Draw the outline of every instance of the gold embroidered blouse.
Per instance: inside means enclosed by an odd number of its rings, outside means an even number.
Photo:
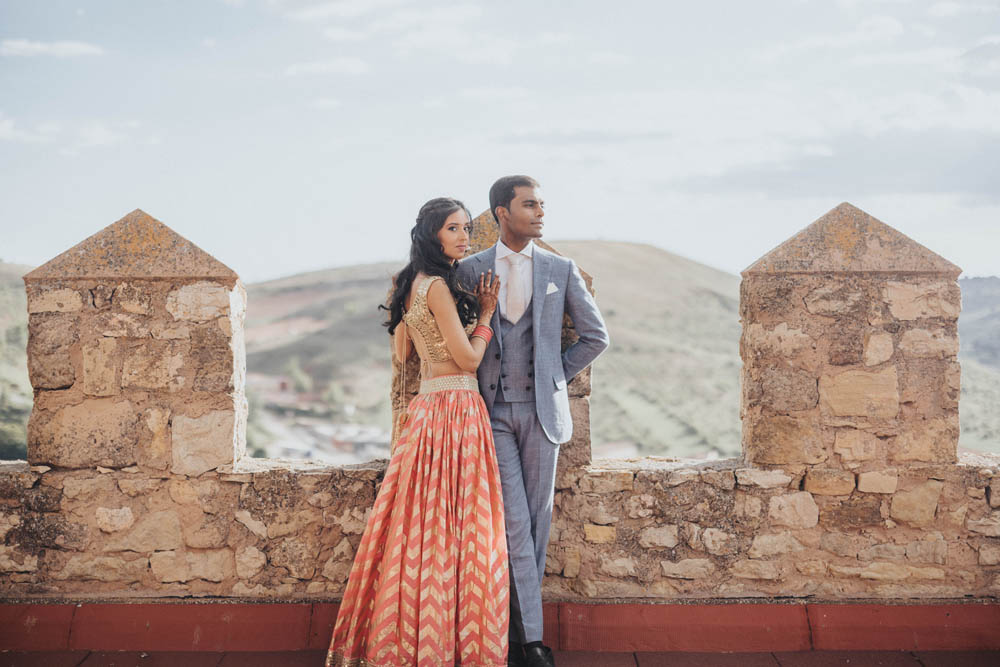
[[[435,280],[443,280],[438,276],[431,276],[418,285],[409,310],[405,312],[403,318],[408,328],[409,336],[413,339],[415,348],[421,360],[422,374],[425,378],[429,376],[429,364],[454,360],[438,325],[428,307],[426,297],[430,287]],[[471,335],[476,323],[469,323],[465,328],[467,335]]]

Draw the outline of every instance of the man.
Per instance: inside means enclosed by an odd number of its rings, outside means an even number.
[[[544,204],[539,184],[528,176],[509,176],[499,179],[490,190],[490,207],[501,228],[498,245],[462,260],[458,273],[464,284],[475,285],[480,275],[491,270],[500,278],[499,306],[490,324],[495,332],[478,370],[479,387],[490,413],[501,479],[510,562],[511,640],[508,666],[553,667],[552,650],[542,644],[542,612],[541,585],[552,517],[555,474],[559,445],[568,441],[573,432],[566,384],[607,348],[609,341],[604,321],[574,262],[536,246],[531,240],[542,237]],[[564,312],[571,316],[579,339],[564,352],[560,349]]]

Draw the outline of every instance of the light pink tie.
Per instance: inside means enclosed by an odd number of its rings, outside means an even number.
[[[527,258],[521,254],[515,253],[506,256],[509,266],[506,297],[506,319],[513,324],[517,323],[526,309],[526,296],[524,292],[523,280],[521,274],[523,263]]]

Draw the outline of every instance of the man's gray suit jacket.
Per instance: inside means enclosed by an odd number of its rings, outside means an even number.
[[[609,346],[609,338],[604,321],[573,260],[544,250],[536,244],[533,251],[532,318],[535,404],[540,424],[549,440],[558,445],[571,439],[573,427],[566,384]],[[501,366],[502,348],[499,307],[490,322],[495,335],[489,344],[478,370],[479,389],[491,414],[496,396]],[[459,278],[467,288],[475,288],[481,274],[493,269],[495,274],[496,245],[460,261]],[[561,344],[564,312],[569,313],[579,339],[562,353]]]

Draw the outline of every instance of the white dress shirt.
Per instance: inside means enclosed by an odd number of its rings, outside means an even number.
[[[501,282],[500,291],[498,297],[498,305],[501,315],[506,316],[507,291],[510,287],[509,279],[510,269],[510,260],[506,259],[509,255],[519,254],[527,259],[522,261],[518,275],[520,284],[514,288],[521,289],[524,296],[525,307],[529,306],[532,296],[533,274],[533,251],[534,245],[530,241],[518,254],[507,246],[501,241],[497,241],[495,272]]]

